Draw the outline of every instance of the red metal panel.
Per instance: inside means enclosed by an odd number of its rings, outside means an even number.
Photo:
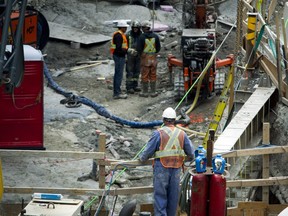
[[[209,190],[210,195],[209,214],[209,216],[225,216],[226,214],[226,200],[225,202],[226,196],[226,180],[224,176],[217,174],[213,174],[210,178],[210,192]]]
[[[25,60],[25,70],[23,80],[20,87],[15,89],[14,94],[5,93],[5,86],[1,85],[0,92],[0,148],[34,149],[43,149],[43,60]]]
[[[209,180],[207,175],[203,174],[198,174],[194,176],[193,175],[192,184],[192,192],[191,199],[190,216],[206,216],[208,207],[207,205],[208,197],[208,192]]]

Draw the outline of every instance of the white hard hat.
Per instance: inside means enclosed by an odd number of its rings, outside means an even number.
[[[129,26],[125,20],[120,20],[119,22],[118,20],[117,27],[127,27],[125,28],[129,27]]]
[[[151,22],[147,20],[143,21],[141,25],[143,29],[144,28],[149,28],[150,30],[151,26]]]
[[[176,119],[176,113],[174,109],[170,107],[166,108],[163,112],[162,117],[165,118],[172,119]]]

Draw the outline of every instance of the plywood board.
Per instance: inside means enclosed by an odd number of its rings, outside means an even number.
[[[214,153],[227,152],[231,150],[245,132],[250,124],[269,99],[275,90],[275,87],[271,88],[266,88],[259,87],[255,91],[249,98],[247,101],[238,112],[215,142],[214,145]]]
[[[50,38],[58,39],[60,40],[71,41],[79,43],[89,45],[87,44],[92,44],[104,42],[111,40],[111,37],[103,35],[96,33],[94,33],[75,28],[51,22],[47,22],[49,23],[50,33]]]

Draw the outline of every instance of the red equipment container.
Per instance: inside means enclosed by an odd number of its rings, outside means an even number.
[[[24,55],[25,61],[24,66],[24,75],[20,87],[14,89],[14,93],[12,94],[5,92],[5,87],[3,84],[0,88],[0,148],[27,149],[43,149],[43,82],[43,60],[41,52],[28,45],[24,45]],[[12,46],[7,46],[8,51]]]
[[[212,174],[214,175],[210,176],[210,188],[209,195],[210,199],[209,208],[209,216],[225,216],[226,214],[226,180],[224,176],[217,174]]]
[[[203,174],[198,174],[194,176],[193,175],[192,184],[191,202],[190,211],[190,216],[206,216],[208,211],[208,207],[207,203],[208,199],[209,179],[207,175]]]

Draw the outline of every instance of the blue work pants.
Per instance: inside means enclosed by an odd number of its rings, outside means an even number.
[[[123,77],[123,73],[125,64],[125,57],[120,57],[116,55],[113,55],[113,58],[115,65],[114,77],[113,82],[113,96],[117,96],[121,94],[121,85]]]
[[[154,168],[154,176],[153,180],[154,188],[154,216],[176,216],[177,209],[180,189],[180,182],[181,168],[167,168],[163,167],[160,161],[155,161]]]

